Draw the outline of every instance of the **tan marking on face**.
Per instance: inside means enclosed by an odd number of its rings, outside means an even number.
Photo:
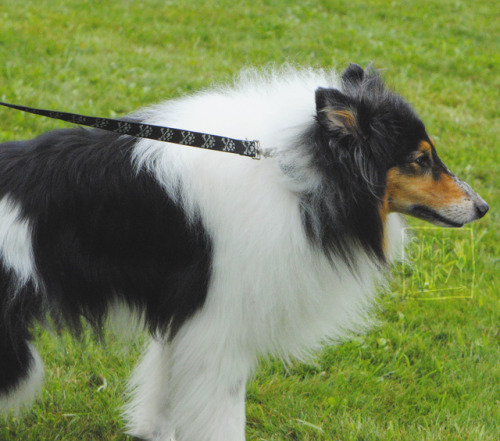
[[[430,144],[426,141],[421,141],[417,149],[419,152],[426,153],[432,158],[432,148]]]
[[[417,205],[428,207],[437,211],[441,208],[454,204],[459,204],[468,198],[464,191],[453,178],[453,177],[443,171],[436,180],[431,173],[410,174],[401,172],[400,167],[392,167],[387,174],[387,185],[386,196],[390,212],[396,212],[405,213],[410,206]],[[415,165],[415,169],[419,166]]]

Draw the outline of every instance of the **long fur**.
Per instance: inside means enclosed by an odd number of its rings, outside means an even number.
[[[260,356],[274,353],[286,360],[303,357],[324,342],[341,339],[349,333],[367,328],[377,287],[402,240],[400,215],[380,213],[387,170],[408,149],[405,138],[423,130],[423,125],[408,104],[385,88],[376,71],[364,76],[357,67],[350,67],[341,78],[334,71],[287,69],[266,72],[246,71],[234,84],[153,106],[131,115],[135,120],[239,138],[259,139],[264,149],[273,151],[273,157],[260,161],[148,140],[138,140],[97,130],[70,129],[50,132],[30,141],[4,143],[0,149],[0,319],[0,408],[31,398],[42,377],[40,361],[30,342],[30,328],[35,320],[43,321],[47,314],[78,333],[83,317],[99,330],[117,304],[139,314],[152,335],[151,343],[130,381],[131,399],[125,410],[129,433],[149,441],[244,441],[244,387]]]

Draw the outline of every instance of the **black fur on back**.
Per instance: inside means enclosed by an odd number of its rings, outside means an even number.
[[[360,247],[379,265],[386,261],[383,245],[383,221],[379,212],[384,198],[388,170],[405,159],[412,150],[417,148],[419,141],[427,138],[424,126],[409,104],[396,94],[386,88],[379,74],[372,69],[364,70],[359,66],[352,64],[343,72],[341,90],[319,88],[316,92],[317,115],[315,123],[306,131],[300,141],[313,155],[313,166],[321,176],[321,187],[303,196],[302,206],[303,220],[310,238],[327,252],[342,258],[352,269],[354,265],[354,250]]]
[[[188,221],[182,209],[147,171],[133,168],[131,153],[137,139],[98,130],[87,130],[78,128],[48,132],[31,141],[9,142],[0,145],[0,198],[7,196],[21,207],[23,219],[28,220],[33,228],[32,239],[37,278],[40,282],[38,289],[30,282],[15,294],[15,277],[4,270],[0,276],[0,305],[4,329],[0,329],[0,337],[25,340],[28,336],[26,329],[34,318],[43,319],[47,310],[59,322],[64,322],[79,332],[83,316],[99,331],[113,301],[122,300],[139,312],[144,312],[146,322],[151,332],[165,334],[172,338],[181,326],[205,302],[211,265],[211,242],[200,220]]]

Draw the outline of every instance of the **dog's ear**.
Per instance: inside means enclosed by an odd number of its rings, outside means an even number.
[[[357,120],[356,110],[348,96],[336,89],[317,88],[316,93],[316,102],[317,120],[320,125],[328,131],[340,133],[346,135],[355,135],[360,133]]]
[[[341,76],[341,80],[344,86],[344,87],[355,86],[359,86],[363,80],[365,76],[365,72],[363,68],[357,64],[351,63],[344,71]]]

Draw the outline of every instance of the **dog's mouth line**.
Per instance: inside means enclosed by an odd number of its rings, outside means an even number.
[[[459,228],[463,226],[465,222],[457,222],[449,219],[441,215],[432,209],[428,207],[420,205],[413,205],[406,213],[418,218],[428,221],[436,221],[451,227]]]

